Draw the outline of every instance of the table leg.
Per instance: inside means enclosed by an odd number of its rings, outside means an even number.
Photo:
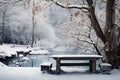
[[[96,72],[96,60],[90,60],[89,64],[90,62],[89,70],[90,68],[90,72]]]
[[[89,63],[89,69],[91,73],[92,71],[92,60],[90,60]]]
[[[60,72],[60,59],[58,57],[56,60],[56,74],[59,74]]]

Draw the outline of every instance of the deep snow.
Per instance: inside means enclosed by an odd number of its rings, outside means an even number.
[[[90,73],[86,71],[87,70],[81,67],[63,67],[61,68],[65,71],[61,73],[62,74],[56,75],[57,74],[43,73],[41,72],[39,67],[30,67],[32,68],[28,67],[30,68],[26,67],[4,67],[0,69],[0,80],[119,80],[120,78],[120,71],[115,69],[111,71],[111,75],[105,74],[98,73],[100,74],[94,73]]]

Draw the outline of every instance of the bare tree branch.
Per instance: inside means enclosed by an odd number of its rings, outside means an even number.
[[[24,0],[15,0],[13,1],[10,0],[6,1],[0,1],[0,6],[3,4],[11,4],[22,1]]]
[[[85,42],[89,44],[93,44],[93,43],[85,40],[81,40],[79,41]]]
[[[83,6],[73,5],[69,5],[67,6],[63,5],[56,1],[52,0],[51,0],[52,2],[59,6],[63,8],[72,9],[72,8],[79,9],[83,9],[81,10],[85,9],[83,10],[89,10],[89,8],[85,6],[81,5]]]

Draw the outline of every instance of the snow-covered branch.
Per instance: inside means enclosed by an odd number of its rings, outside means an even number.
[[[6,0],[4,1],[0,1],[0,5],[3,4],[11,4],[22,1],[24,0],[16,0],[12,1],[10,0]]]
[[[88,7],[85,5],[64,5],[56,1],[52,0],[49,1],[51,1],[57,5],[63,8],[72,9],[72,8],[84,10],[88,10]]]

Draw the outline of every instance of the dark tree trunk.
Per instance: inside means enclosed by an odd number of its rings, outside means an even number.
[[[111,63],[113,67],[113,68],[117,68],[118,66],[118,54],[117,56],[118,50],[117,43],[116,42],[117,36],[115,32],[116,30],[116,28],[114,24],[115,24],[115,0],[107,0],[106,11],[106,22],[105,31],[106,45],[106,49],[105,50],[107,58],[107,62]]]
[[[117,44],[116,39],[120,36],[117,36],[115,32],[116,32],[116,28],[114,24],[115,22],[115,0],[107,0],[106,7],[106,23],[105,30],[105,34],[103,33],[101,29],[95,14],[94,8],[95,9],[93,5],[93,1],[91,0],[86,0],[89,6],[89,15],[92,25],[92,26],[96,33],[98,37],[102,40],[105,45],[105,50],[107,59],[105,60],[108,62],[112,64],[113,68],[118,67],[120,63],[119,60],[120,62],[120,53],[119,55],[120,50],[119,47],[120,49],[120,44]],[[118,29],[117,31],[119,32]]]
[[[116,55],[117,53],[117,65],[120,66],[120,27],[117,26],[116,32],[118,33],[117,36],[116,42],[117,44],[117,50],[115,51],[117,51]]]
[[[106,42],[104,33],[103,32],[99,24],[95,14],[95,7],[93,5],[93,1],[91,0],[86,0],[89,6],[89,15],[92,25],[92,26],[94,29],[97,35],[103,42],[104,44]]]

